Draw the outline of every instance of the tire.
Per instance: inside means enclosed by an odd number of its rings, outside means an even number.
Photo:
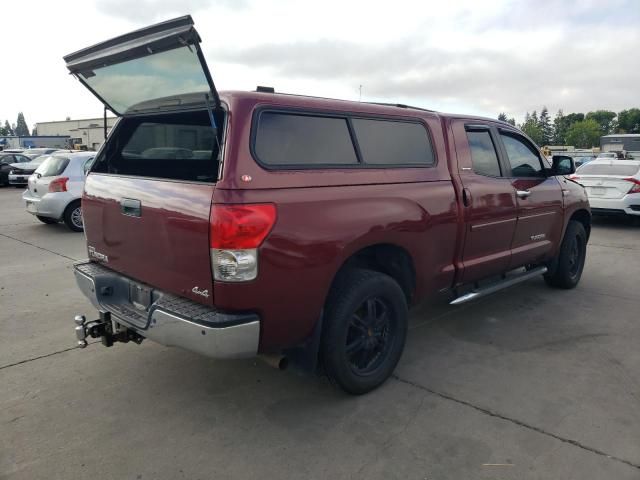
[[[48,224],[55,224],[59,221],[53,218],[36,215],[36,218],[43,223]]]
[[[580,280],[584,266],[586,257],[586,250],[587,236],[583,225],[577,221],[570,221],[567,227],[560,249],[559,255],[552,263],[553,267],[544,276],[546,283],[550,286],[558,288],[569,289],[575,288]]]
[[[332,287],[326,306],[321,348],[322,361],[329,379],[347,393],[357,395],[366,393],[380,386],[393,372],[402,354],[406,340],[408,317],[406,296],[397,282],[387,275],[373,271],[361,269],[350,269],[340,274]]]
[[[69,204],[65,210],[63,216],[63,220],[67,227],[71,230],[76,232],[80,232],[84,230],[83,226],[81,206],[81,202],[78,200]]]

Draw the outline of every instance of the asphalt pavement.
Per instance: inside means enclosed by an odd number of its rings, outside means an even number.
[[[539,278],[468,304],[452,308],[443,301],[428,302],[413,309],[406,351],[393,378],[378,390],[362,397],[349,397],[334,389],[327,380],[288,370],[282,373],[257,360],[217,361],[147,342],[106,347],[95,343],[83,350],[75,349],[73,315],[95,313],[76,287],[70,266],[85,256],[84,235],[68,231],[64,225],[44,225],[25,211],[18,188],[0,188],[0,479],[8,479],[336,479],[640,479],[640,224],[614,219],[595,219],[583,280],[575,291],[552,290]]]

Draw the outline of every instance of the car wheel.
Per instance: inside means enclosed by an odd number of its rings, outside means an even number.
[[[81,202],[79,200],[73,202],[66,207],[63,217],[65,223],[67,227],[73,231],[79,232],[84,230],[83,223],[83,219],[81,206]]]
[[[574,288],[578,284],[581,277],[585,262],[587,237],[584,227],[580,222],[574,221],[570,221],[567,227],[560,249],[559,256],[553,261],[554,267],[544,277],[547,284],[554,287],[568,289]]]
[[[53,224],[58,223],[58,220],[48,217],[41,216],[37,215],[36,218],[43,223],[48,224]]]
[[[340,274],[333,286],[326,305],[323,330],[321,351],[324,368],[330,380],[349,394],[364,394],[381,385],[393,372],[402,354],[406,340],[408,316],[406,297],[398,283],[387,275],[373,271],[361,269],[350,269]]]

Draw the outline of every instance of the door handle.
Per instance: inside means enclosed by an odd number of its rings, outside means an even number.
[[[120,203],[121,205],[121,210],[124,215],[136,217],[141,217],[141,204],[140,200],[127,198],[123,198]]]
[[[516,194],[519,198],[524,199],[530,196],[531,194],[532,193],[528,190],[518,190],[517,189]]]
[[[462,192],[463,202],[464,206],[469,207],[471,204],[471,192],[466,188],[464,188]]]

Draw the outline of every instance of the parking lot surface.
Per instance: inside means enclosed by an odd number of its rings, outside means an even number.
[[[539,278],[457,308],[438,300],[416,307],[412,312],[407,348],[393,378],[377,391],[361,397],[349,397],[332,388],[326,380],[287,371],[282,373],[258,361],[217,361],[147,342],[105,348],[94,343],[84,350],[74,349],[73,315],[95,313],[75,285],[70,265],[85,256],[84,235],[68,231],[64,225],[45,225],[25,212],[18,189],[2,188],[0,200],[0,479],[75,479],[98,478],[131,479],[323,478],[482,479],[640,479],[640,226],[623,220],[595,219],[582,283],[573,291],[551,290]]]

